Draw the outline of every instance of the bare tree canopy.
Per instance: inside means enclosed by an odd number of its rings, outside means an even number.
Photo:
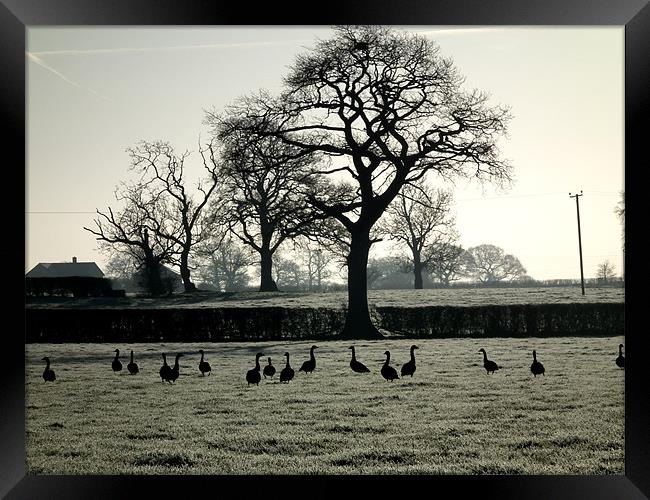
[[[150,193],[146,186],[142,184],[131,185],[123,183],[115,190],[116,201],[123,204],[123,208],[116,213],[110,206],[105,213],[97,210],[97,217],[93,220],[95,228],[82,228],[96,236],[104,252],[112,255],[123,253],[129,256],[135,263],[137,269],[142,269],[145,277],[145,284],[151,294],[156,295],[164,293],[165,289],[161,280],[160,267],[163,263],[170,263],[177,249],[172,241],[159,237],[155,232],[151,222],[152,218],[162,218],[163,208],[155,197],[151,197]]]
[[[330,252],[325,248],[318,244],[314,244],[307,239],[303,238],[302,240],[297,241],[296,248],[305,270],[306,276],[306,288],[308,292],[316,291],[321,292],[325,281],[331,276],[332,272],[330,268],[331,257]]]
[[[429,261],[427,269],[442,283],[446,285],[463,277],[466,273],[466,267],[468,260],[466,252],[461,246],[446,242],[443,242],[433,248],[432,256]]]
[[[105,268],[106,276],[117,281],[126,281],[131,280],[138,268],[138,262],[131,254],[124,252],[114,251],[112,247],[109,247],[110,251],[110,256]]]
[[[374,288],[377,282],[391,275],[398,273],[403,272],[400,259],[398,258],[387,256],[388,257],[369,258],[367,269],[367,283],[369,288]]]
[[[250,124],[248,131],[261,137],[273,136],[305,153],[319,155],[319,168],[312,171],[329,190],[310,194],[310,203],[325,214],[336,219],[349,232],[350,244],[348,256],[348,311],[342,337],[375,338],[382,337],[371,321],[368,306],[366,276],[369,250],[372,243],[370,231],[404,185],[418,181],[430,170],[443,178],[470,177],[497,182],[510,180],[510,166],[500,158],[496,143],[498,138],[505,134],[509,111],[502,106],[490,107],[485,92],[461,90],[463,80],[450,60],[440,56],[437,46],[425,37],[376,26],[336,27],[332,39],[318,41],[315,48],[297,57],[284,81],[285,90],[277,99],[264,92],[241,99],[230,107],[230,113],[245,117]]]
[[[307,203],[307,192],[314,192],[316,179],[309,175],[314,155],[302,151],[273,136],[258,137],[248,131],[248,127],[263,129],[264,124],[243,118],[237,114],[227,113],[223,114],[209,113],[205,121],[212,126],[215,136],[221,141],[225,180],[229,194],[228,206],[231,210],[230,229],[243,243],[251,247],[260,256],[260,291],[278,291],[277,284],[272,278],[273,255],[285,240],[308,234],[315,229],[312,224],[325,216]]]
[[[467,251],[468,260],[467,265],[467,275],[482,283],[491,283],[506,280],[513,281],[526,274],[526,270],[521,263],[515,256],[505,253],[503,249],[497,246],[488,244],[469,248]]]
[[[274,273],[279,285],[286,289],[295,290],[301,290],[305,288],[307,275],[305,271],[295,259],[287,255],[280,255],[273,261]]]
[[[135,182],[122,182],[115,191],[116,201],[123,204],[122,210],[116,213],[109,207],[106,213],[97,211],[98,216],[94,221],[97,229],[84,228],[104,243],[104,248],[128,253],[140,267],[144,267],[144,276],[148,278],[150,291],[155,294],[165,291],[160,276],[160,266],[164,263],[179,265],[186,293],[196,289],[190,278],[189,252],[214,231],[215,222],[220,212],[216,210],[203,211],[209,201],[216,206],[222,205],[215,199],[219,182],[212,146],[208,146],[209,161],[206,157],[206,151],[201,150],[204,168],[209,172],[208,181],[198,181],[197,190],[201,194],[196,201],[186,185],[184,164],[189,152],[177,156],[172,147],[164,142],[142,142],[127,150],[131,158],[131,169],[139,175]]]
[[[598,266],[597,273],[597,277],[599,281],[606,283],[610,281],[611,279],[615,277],[615,266],[609,261],[607,260],[602,262]]]
[[[442,190],[433,190],[421,182],[410,185],[405,185],[388,208],[380,221],[381,231],[391,239],[406,247],[409,252],[409,271],[414,273],[414,289],[423,289],[423,281],[422,274],[437,256],[436,249],[444,243],[449,243],[458,239],[454,229],[455,220],[451,213],[452,196],[451,192]]]
[[[231,237],[227,236],[215,249],[206,253],[202,262],[198,268],[198,273],[199,277],[203,283],[214,287],[221,291],[227,292],[240,291],[247,288],[249,280],[248,267],[255,263],[255,258],[250,250]]]
[[[185,162],[190,155],[188,151],[177,155],[169,143],[160,141],[152,142],[142,141],[134,147],[127,150],[131,158],[131,168],[141,176],[139,183],[159,208],[159,213],[147,212],[147,223],[158,237],[169,242],[176,250],[174,254],[174,263],[179,266],[185,292],[192,292],[197,289],[191,279],[190,254],[195,247],[211,236],[219,222],[219,210],[204,210],[210,201],[212,208],[222,206],[220,201],[222,194],[219,190],[222,186],[219,168],[212,143],[199,151],[207,178],[198,180],[196,187],[196,196],[192,193],[187,181]]]

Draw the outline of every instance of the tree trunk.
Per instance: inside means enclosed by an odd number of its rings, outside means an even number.
[[[164,294],[164,286],[161,278],[160,271],[161,265],[158,260],[154,257],[153,251],[149,243],[148,229],[144,229],[143,240],[144,238],[144,245],[142,249],[144,253],[144,277],[145,281],[144,285],[148,292],[154,296]]]
[[[145,285],[151,295],[156,296],[161,295],[165,292],[165,288],[162,282],[160,271],[160,265],[153,257],[145,257],[145,269],[146,283]]]
[[[368,230],[351,233],[351,241],[350,252],[347,258],[348,270],[348,307],[345,325],[339,338],[354,339],[380,339],[384,337],[371,321],[367,297],[367,267],[369,250],[371,245]]]
[[[317,290],[318,292],[322,292],[322,272],[323,268],[322,259],[322,254],[319,249],[316,254],[317,260]]]
[[[417,250],[413,250],[413,257],[414,279],[414,289],[423,289],[423,284],[422,271],[423,267],[421,261],[420,256]]]
[[[261,292],[278,291],[278,287],[272,277],[272,253],[268,245],[263,245],[260,252],[261,262],[261,274],[259,291]]]
[[[307,270],[308,282],[308,290],[309,292],[313,292],[313,277],[314,279],[313,267],[312,256],[311,251],[308,255],[308,266]]]
[[[189,252],[182,251],[181,255],[180,268],[180,272],[184,287],[184,293],[191,293],[196,291],[196,287],[191,281],[190,271],[189,266]]]

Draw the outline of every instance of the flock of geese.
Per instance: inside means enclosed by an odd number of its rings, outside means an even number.
[[[258,352],[255,356],[255,367],[247,371],[246,380],[249,386],[253,384],[258,385],[262,378],[273,378],[277,370],[272,364],[271,357],[268,357],[268,363],[262,371],[259,360],[264,354]],[[173,383],[179,378],[179,360],[184,354],[180,353],[176,354],[173,368],[167,364],[166,354],[162,352],[163,364],[159,371],[161,382]],[[390,365],[390,351],[386,350],[384,354],[386,359],[380,370],[382,377],[387,381],[392,381],[399,378],[397,370]],[[401,367],[401,377],[412,376],[416,370],[414,350],[419,349],[417,345],[411,345],[410,350],[410,360]],[[286,364],[280,373],[279,379],[281,383],[288,383],[294,378],[295,372],[290,365],[290,353],[285,352]],[[355,346],[350,346],[352,353],[350,364],[352,371],[358,373],[369,373],[370,371],[364,364],[357,360]],[[310,358],[301,365],[299,372],[312,373],[316,367],[316,359],[313,351],[319,347],[313,344],[310,349]],[[478,352],[483,353],[483,364],[487,375],[491,374],[500,369],[496,362],[488,359],[486,350],[482,348]],[[531,373],[536,377],[545,373],[544,365],[537,360],[537,352],[532,350],[533,362],[530,367]],[[46,362],[46,367],[42,375],[45,382],[53,382],[57,379],[55,373],[50,366],[50,358],[46,356],[41,359]],[[211,366],[204,358],[204,350],[198,350],[201,356],[198,368],[203,376],[211,374]],[[131,375],[139,374],[139,367],[134,361],[134,353],[131,349],[130,356],[130,361],[127,365],[127,369]],[[119,349],[115,349],[115,356],[112,362],[112,370],[116,373],[122,371],[122,364],[119,358],[120,353]],[[623,353],[623,344],[619,344],[619,354],[614,363],[623,370],[626,362]]]

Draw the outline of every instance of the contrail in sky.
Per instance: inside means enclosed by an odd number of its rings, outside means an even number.
[[[121,47],[102,49],[72,49],[32,51],[30,53],[36,56],[74,55],[95,54],[115,54],[133,52],[157,52],[171,50],[221,49],[230,49],[252,47],[266,47],[276,45],[284,45],[298,43],[307,43],[315,41],[313,40],[302,39],[300,40],[286,40],[228,43],[214,43],[194,45],[173,45],[158,47]],[[450,35],[462,35],[503,31],[508,28],[498,27],[467,27],[463,26],[458,28],[437,28],[417,30],[412,32],[421,35],[435,35],[439,36]]]
[[[46,55],[73,55],[96,54],[131,53],[185,50],[259,47],[285,45],[289,44],[313,42],[315,40],[303,39],[292,40],[262,41],[251,42],[223,43],[150,47],[99,48],[93,49],[69,49],[55,50],[33,51],[30,53],[37,56]],[[458,28],[436,28],[413,31],[414,33],[426,35],[457,35],[504,31],[502,27],[462,27]]]
[[[100,93],[90,88],[81,85],[74,81],[70,79],[60,72],[47,64],[39,57],[33,53],[27,52],[26,53],[27,58],[38,65],[46,69],[69,84],[78,88],[83,89],[101,98],[110,102],[114,102],[111,99]]]
[[[195,45],[162,46],[158,47],[123,48],[75,49],[44,51],[35,51],[30,53],[38,56],[43,55],[73,55],[96,54],[128,53],[185,50],[204,49],[237,48],[256,47],[282,45],[312,41],[313,40],[303,40],[262,41],[256,42],[228,43],[203,44]]]
[[[251,42],[203,44],[153,47],[100,48],[92,49],[74,49],[31,51],[26,53],[28,59],[51,72],[69,84],[87,91],[101,98],[112,102],[111,99],[92,89],[83,86],[71,80],[60,72],[44,62],[41,56],[71,55],[87,55],[154,52],[167,51],[181,51],[186,50],[261,47],[313,42],[313,40],[302,39],[296,40],[261,41]],[[423,35],[433,35],[438,36],[457,35],[503,31],[502,27],[462,27],[458,28],[436,28],[413,31],[415,33]]]
[[[434,35],[438,36],[451,35],[462,35],[482,33],[497,32],[504,31],[511,28],[497,27],[478,27],[474,28],[470,27],[463,27],[461,28],[452,28],[436,29],[422,30],[414,31],[414,33],[425,35]]]

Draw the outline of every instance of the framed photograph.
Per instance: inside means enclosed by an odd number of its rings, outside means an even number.
[[[637,286],[640,176],[646,164],[644,126],[648,115],[650,12],[647,0],[519,2],[359,3],[306,17],[299,7],[210,6],[203,2],[4,1],[0,7],[2,143],[24,170],[7,168],[12,192],[24,189],[23,215],[9,201],[7,259],[24,259],[23,276],[12,275],[5,361],[0,494],[9,498],[113,498],[137,489],[162,494],[251,487],[260,491],[319,489],[343,490],[358,481],[365,488],[441,488],[494,498],[647,498],[650,493],[647,423],[650,399],[643,380],[644,329],[631,328],[641,306]]]

